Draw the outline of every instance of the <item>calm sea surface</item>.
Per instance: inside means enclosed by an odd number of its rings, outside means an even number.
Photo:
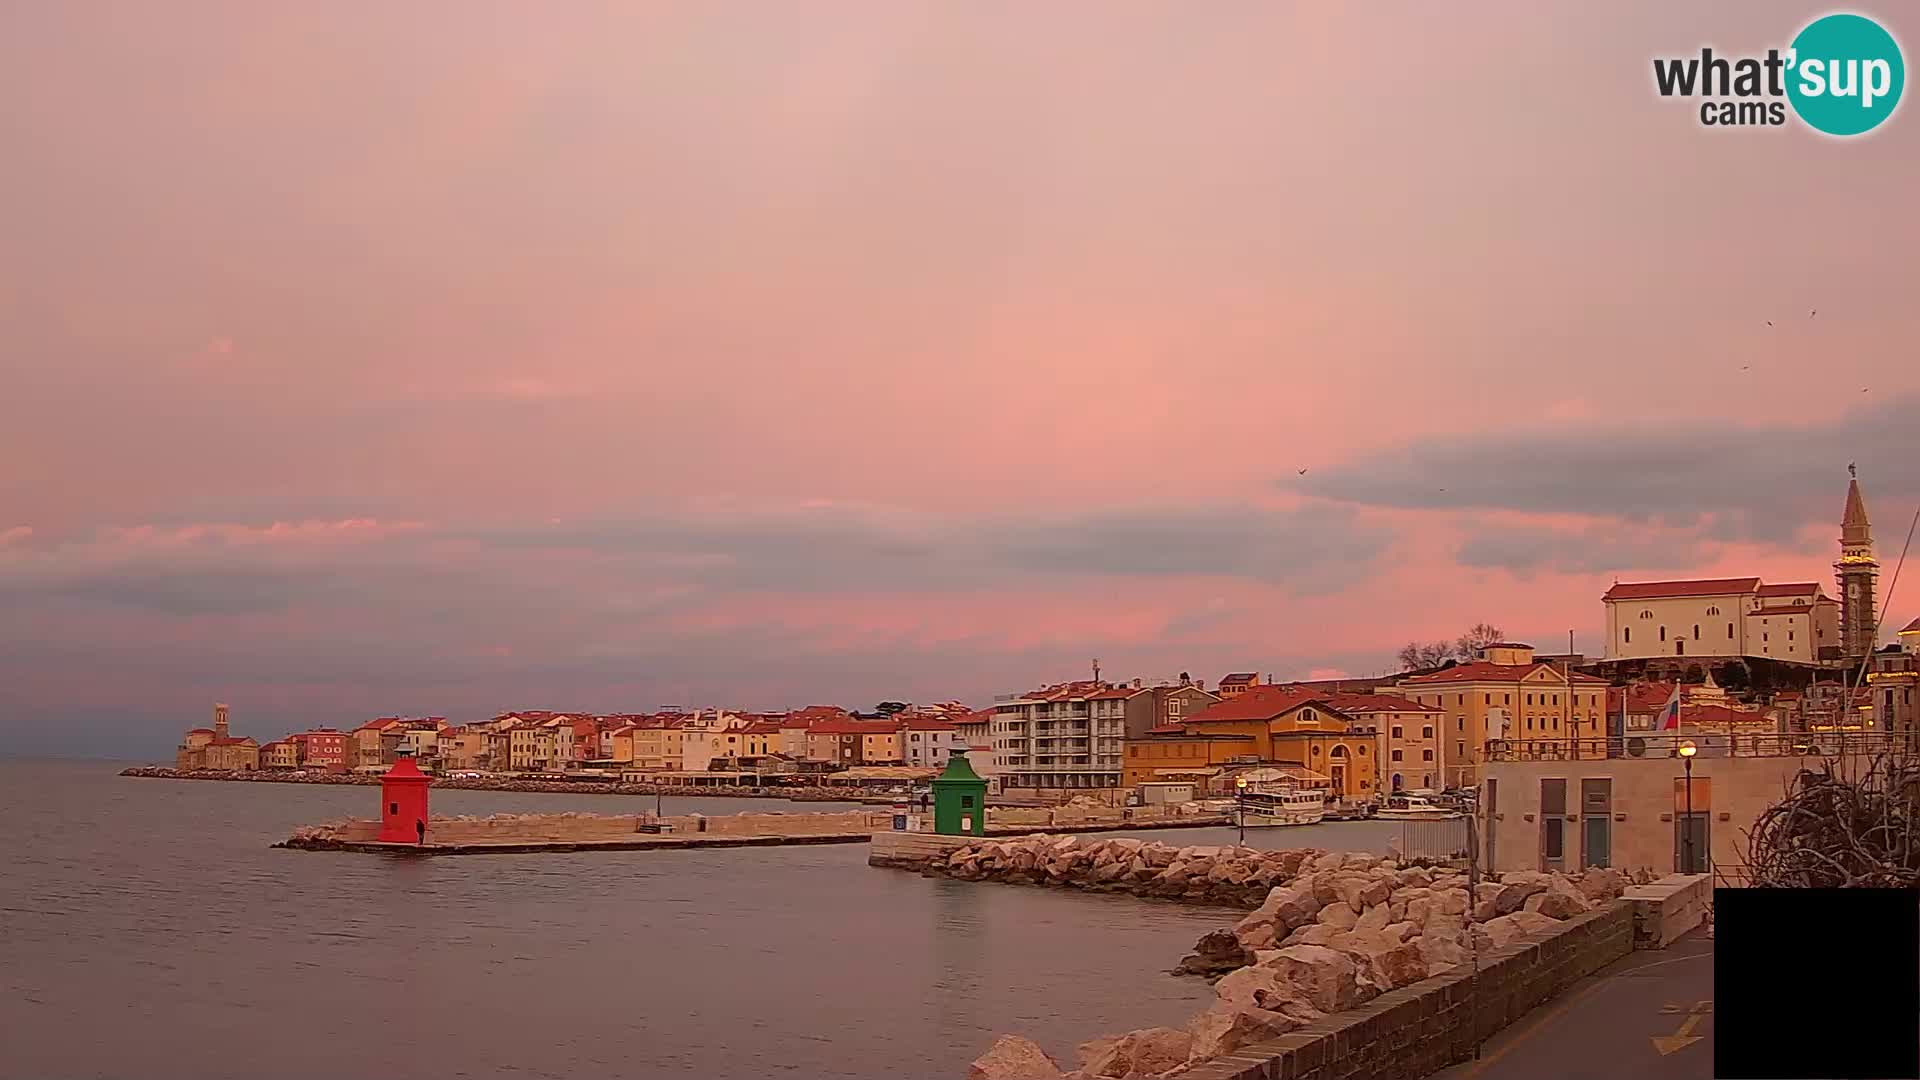
[[[374,812],[372,788],[122,779],[115,764],[0,761],[0,1078],[512,1077],[892,1080],[959,1076],[999,1032],[1024,1033],[1070,1061],[1075,1044],[1102,1033],[1185,1021],[1209,1000],[1205,984],[1164,975],[1200,934],[1233,915],[1123,898],[938,880],[866,867],[866,846],[407,858],[270,850],[297,825]],[[652,799],[448,791],[432,796],[438,814],[574,810],[635,813]],[[1359,822],[1249,833],[1261,845],[1380,848],[1390,830]],[[668,798],[668,813],[828,808],[835,805]],[[1232,830],[1184,830],[1150,834],[1180,844],[1230,841]]]

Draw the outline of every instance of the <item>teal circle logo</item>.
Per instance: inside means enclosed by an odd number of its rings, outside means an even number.
[[[1855,14],[1834,14],[1820,18],[1802,29],[1791,44],[1787,93],[1794,110],[1805,123],[1824,134],[1846,137],[1866,133],[1884,122],[1896,110],[1904,88],[1904,61],[1897,41],[1875,21]]]

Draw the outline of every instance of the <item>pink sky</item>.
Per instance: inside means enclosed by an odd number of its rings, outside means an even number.
[[[349,12],[229,3],[10,6],[0,19],[0,132],[9,160],[0,206],[0,749],[161,751],[216,698],[253,735],[406,711],[470,718],[501,709],[968,699],[1103,668],[1116,675],[1378,672],[1401,643],[1489,620],[1547,647],[1593,648],[1612,579],[1733,573],[1829,581],[1848,461],[1857,461],[1889,566],[1917,500],[1920,309],[1912,302],[1920,132],[1910,104],[1870,138],[1828,141],[1801,128],[1712,131],[1651,89],[1651,57],[1781,46],[1819,7],[1170,5],[941,3],[488,5],[421,3]],[[1902,11],[1869,12],[1910,42]],[[1920,615],[1916,584],[1889,617]]]

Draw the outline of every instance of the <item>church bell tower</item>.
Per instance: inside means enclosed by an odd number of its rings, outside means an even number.
[[[1874,649],[1877,626],[1875,599],[1878,564],[1874,557],[1870,523],[1858,483],[1854,465],[1849,464],[1850,478],[1842,524],[1841,555],[1835,566],[1841,602],[1841,634],[1844,658],[1856,665]]]

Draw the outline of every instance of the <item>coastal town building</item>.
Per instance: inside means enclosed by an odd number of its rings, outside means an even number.
[[[348,767],[347,734],[330,728],[319,728],[290,735],[288,739],[296,745],[298,766],[308,769],[317,769],[328,772],[344,772]]]
[[[1334,708],[1353,718],[1349,728],[1352,733],[1373,736],[1384,791],[1440,789],[1444,778],[1440,768],[1441,730],[1447,717],[1443,711],[1396,694],[1374,693],[1359,694],[1334,692],[1324,698]]]
[[[1229,673],[1222,677],[1217,686],[1218,698],[1231,698],[1243,693],[1260,683],[1260,674],[1256,672]]]
[[[293,770],[299,767],[298,745],[290,738],[262,744],[258,749],[258,759],[261,769],[276,769]]]
[[[1153,730],[1125,745],[1124,781],[1128,787],[1157,782],[1194,782],[1197,790],[1224,795],[1235,772],[1263,768],[1291,768],[1301,779],[1322,779],[1334,797],[1351,800],[1370,799],[1379,791],[1377,742],[1374,735],[1355,730],[1355,718],[1330,704],[1329,695],[1292,686],[1261,685]]]
[[[1823,658],[1821,651],[1839,645],[1840,607],[1814,583],[1766,584],[1756,577],[1614,584],[1603,597],[1607,612],[1608,660],[1659,658],[1761,658],[1813,665]]]
[[[258,743],[252,737],[232,737],[228,725],[228,705],[215,704],[213,727],[190,729],[176,750],[175,767],[184,770],[204,769],[237,771],[258,769],[260,764]]]
[[[1149,730],[1198,711],[1221,700],[1222,696],[1205,691],[1204,684],[1183,673],[1177,680],[1168,679],[1149,684],[1139,678],[1101,692],[1100,700],[1120,699],[1126,738],[1139,738]]]
[[[995,702],[991,739],[1003,791],[1114,788],[1120,786],[1125,735],[1125,705],[1128,695],[1114,692],[1115,686],[1096,679],[1047,686],[1028,694],[1004,695]]]
[[[1874,730],[1905,733],[1920,730],[1920,642],[1913,648],[1906,647],[1914,637],[1904,637],[1902,645],[1888,646],[1871,656],[1867,678],[1866,692],[1871,704]]]
[[[904,718],[898,735],[905,764],[911,767],[930,768],[944,768],[954,752],[966,753],[969,747],[958,726],[950,721],[929,716],[911,715]]]
[[[1479,781],[1478,769],[1488,739],[1559,743],[1569,753],[1575,739],[1605,739],[1606,680],[1536,661],[1530,645],[1507,642],[1484,647],[1475,661],[1399,680],[1397,694],[1443,712],[1436,755],[1445,788],[1475,787]]]

